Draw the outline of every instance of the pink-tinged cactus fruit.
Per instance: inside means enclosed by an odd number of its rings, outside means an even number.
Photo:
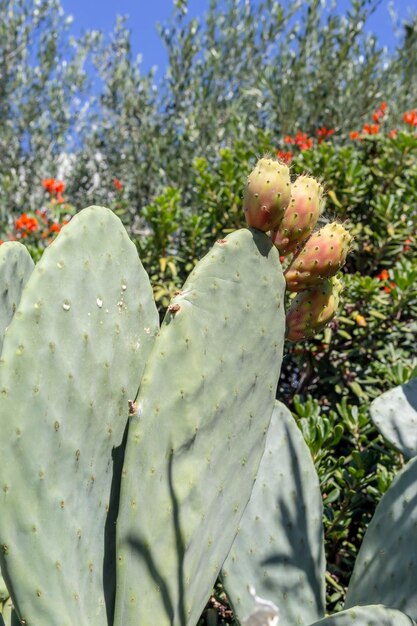
[[[335,275],[340,268],[344,265],[352,239],[348,231],[340,223],[334,222],[327,225],[311,235],[303,247],[294,257],[285,273],[288,290],[298,292],[319,284],[324,280]]]
[[[278,228],[273,230],[271,234],[272,241],[279,251],[281,255],[287,255],[291,253],[310,236],[317,223],[319,217],[322,212],[324,204],[323,197],[323,186],[315,179],[308,176],[299,176],[291,186],[291,195],[289,205]]]
[[[264,158],[259,160],[256,166],[247,179],[247,183],[244,194],[243,204],[246,220],[248,226],[266,232],[277,227],[282,219],[290,200],[291,187],[289,169],[286,165],[276,160]]]
[[[291,341],[300,341],[311,337],[316,333],[320,331],[329,323],[336,313],[339,303],[339,296],[342,288],[342,284],[335,276],[324,281],[319,285],[298,293],[291,303],[286,316],[286,338]]]

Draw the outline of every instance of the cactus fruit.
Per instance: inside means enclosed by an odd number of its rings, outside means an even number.
[[[258,230],[241,229],[219,241],[194,269],[170,307],[146,367],[137,401],[137,412],[131,417],[123,473],[117,535],[118,566],[115,625],[195,626],[234,538],[244,509],[248,501],[265,442],[266,432],[271,418],[283,351],[285,282],[279,267],[278,253],[268,236]]]
[[[417,377],[406,383],[390,390],[384,393],[372,402],[370,408],[371,417],[374,423],[383,436],[402,453],[405,457],[410,458],[417,455]]]
[[[0,365],[0,454],[2,459],[0,501],[0,559],[2,572],[20,619],[36,626],[99,625],[112,621],[115,567],[114,529],[118,498],[118,475],[128,414],[128,401],[135,398],[143,369],[158,326],[158,316],[148,278],[120,220],[110,210],[91,206],[74,217],[45,251],[26,284],[17,310],[5,336]]]
[[[311,235],[316,225],[324,206],[323,197],[323,187],[316,179],[308,176],[299,176],[291,186],[291,196],[290,201],[283,218],[278,227],[272,231],[271,238],[274,244],[278,249],[281,255],[287,255],[291,253]]]
[[[328,224],[313,234],[306,242],[299,252],[295,255],[285,273],[288,291],[300,291],[319,284],[325,279],[335,275],[345,262],[352,238],[348,231],[340,223],[334,222]]]
[[[322,330],[331,320],[334,316],[337,310],[339,302],[339,296],[342,289],[342,283],[336,277],[332,277],[315,286],[300,292],[293,299],[286,315],[286,338],[290,341],[301,341],[312,336]]]
[[[308,624],[324,616],[325,594],[325,573],[324,534],[322,520],[322,500],[318,478],[310,452],[290,411],[282,403],[276,402],[267,436],[265,449],[250,499],[239,525],[239,530],[228,556],[222,567],[222,580],[225,591],[239,620],[251,611],[253,601],[247,590],[248,583],[254,586],[258,595],[278,605],[281,624]]]
[[[10,323],[20,301],[22,291],[34,267],[33,261],[28,251],[25,246],[18,242],[5,242],[0,247],[0,354],[2,348],[4,336],[6,329]]]
[[[248,226],[258,229],[264,232],[268,231],[277,227],[281,221],[290,200],[290,191],[291,187],[290,180],[289,168],[285,165],[274,159],[262,158],[258,162],[254,169],[248,177],[244,193],[243,206]]]

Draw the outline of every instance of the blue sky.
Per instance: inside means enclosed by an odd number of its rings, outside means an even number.
[[[84,30],[100,30],[108,34],[113,28],[117,15],[128,15],[128,25],[132,32],[133,52],[142,54],[144,72],[155,65],[159,68],[158,76],[164,70],[166,63],[166,57],[163,45],[160,40],[156,28],[156,22],[165,23],[171,14],[174,0],[107,0],[61,0],[65,13],[73,16],[74,20],[72,27],[73,34],[78,34]],[[369,30],[376,34],[381,42],[391,48],[395,47],[395,29],[392,23],[388,5],[393,4],[400,22],[411,15],[411,7],[417,12],[417,0],[393,0],[390,4],[389,0],[382,0],[380,6],[369,22]],[[189,15],[202,17],[208,8],[208,0],[189,0]],[[338,9],[342,14],[350,4],[349,0],[337,0]]]

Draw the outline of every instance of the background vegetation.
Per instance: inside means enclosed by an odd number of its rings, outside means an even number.
[[[318,0],[285,3],[263,0],[255,7],[249,2],[211,0],[205,21],[188,20],[185,1],[176,1],[171,22],[160,31],[170,57],[166,75],[157,86],[153,74],[142,74],[139,61],[132,58],[129,32],[121,19],[109,39],[96,31],[76,41],[69,36],[69,24],[57,0],[0,0],[0,220],[2,239],[23,239],[36,259],[74,212],[94,202],[110,206],[124,221],[148,270],[162,316],[171,296],[216,238],[242,224],[241,195],[245,178],[259,155],[269,153],[291,162],[293,176],[306,171],[325,181],[328,196],[325,218],[345,221],[356,239],[344,273],[344,290],[340,315],[321,335],[309,342],[287,345],[278,395],[292,409],[315,460],[322,486],[328,567],[328,610],[340,609],[357,550],[376,505],[404,459],[378,435],[369,418],[369,402],[382,391],[417,375],[416,339],[417,335],[417,81],[417,19],[406,24],[398,48],[390,54],[364,28],[378,1],[354,0],[345,16]],[[219,585],[212,600],[219,623],[233,623]],[[201,625],[213,619],[213,610],[202,617]]]

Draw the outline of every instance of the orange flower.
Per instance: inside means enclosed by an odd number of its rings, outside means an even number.
[[[54,193],[56,182],[54,178],[48,178],[50,179],[46,179],[42,180],[42,184],[44,188],[47,192],[51,194]]]
[[[287,134],[284,138],[284,142],[288,144],[292,144],[294,143],[292,137],[288,135]]]
[[[20,217],[15,220],[15,229],[21,231],[22,231],[21,237],[27,236],[27,233],[36,231],[38,228],[38,223],[36,218],[29,217],[25,212]]]
[[[391,282],[389,286],[385,286],[384,288],[384,292],[388,293],[396,286],[395,282]]]
[[[362,327],[366,327],[367,325],[367,323],[365,317],[359,314],[358,313],[355,317],[355,320],[358,325]]]
[[[387,270],[385,269],[383,269],[377,277],[380,280],[388,280],[389,278],[389,274]]]
[[[409,252],[410,249],[411,239],[406,239],[404,243],[403,251],[406,253]]]
[[[54,232],[58,233],[61,229],[61,226],[59,224],[55,223],[53,223],[50,227],[50,232]]]
[[[276,153],[276,156],[282,161],[287,164],[288,164],[291,162],[293,154],[289,151],[287,152],[282,150],[278,150]]]
[[[408,124],[412,126],[417,126],[417,110],[413,109],[404,113],[403,117],[403,121]]]
[[[359,139],[360,135],[359,131],[351,131],[349,135],[351,140],[355,140]]]
[[[369,125],[371,124],[365,124],[362,129],[365,134],[374,135],[374,134],[378,134],[380,129],[380,125],[379,124],[375,124]]]
[[[58,195],[58,194],[62,194],[65,190],[65,185],[63,181],[56,181],[54,188],[54,192]]]
[[[318,142],[319,144],[323,142],[326,138],[334,134],[335,130],[334,129],[330,129],[325,126],[321,126],[323,127],[317,129],[316,132],[318,138]]]
[[[61,204],[65,201],[63,197],[60,193],[57,193],[56,201]]]
[[[395,139],[397,135],[397,131],[398,132],[396,128],[395,128],[390,131],[389,130],[388,136],[393,139]]]
[[[121,191],[123,189],[123,185],[121,181],[117,178],[116,177],[113,181],[114,186],[117,191]]]

